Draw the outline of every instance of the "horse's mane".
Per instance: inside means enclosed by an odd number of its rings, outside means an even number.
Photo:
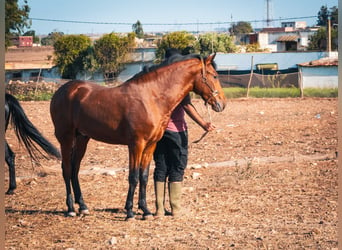
[[[184,61],[189,59],[196,58],[200,60],[202,60],[202,56],[198,54],[191,54],[183,55],[179,54],[175,54],[167,58],[162,62],[160,64],[156,64],[151,66],[144,66],[142,70],[136,74],[131,78],[128,81],[136,79],[150,72],[152,72],[163,67],[170,65],[176,62]],[[213,66],[216,70],[216,65],[213,61],[212,64]]]

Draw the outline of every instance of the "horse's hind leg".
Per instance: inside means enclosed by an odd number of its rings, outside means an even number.
[[[9,146],[6,140],[5,143],[5,160],[9,168],[9,188],[6,194],[13,194],[15,189],[16,189],[16,182],[15,163],[15,155],[14,153]]]
[[[66,204],[68,209],[67,214],[67,215],[72,217],[77,215],[76,214],[74,207],[74,203],[72,195],[71,184],[72,169],[71,164],[71,153],[72,151],[73,137],[71,136],[68,137],[63,139],[63,140],[59,138],[60,143],[61,147],[62,161],[62,173],[66,188]]]
[[[74,192],[75,200],[76,203],[79,204],[79,212],[82,214],[89,214],[89,211],[83,199],[78,176],[81,161],[86,151],[87,145],[89,141],[89,137],[78,134],[76,137],[76,141],[73,149],[72,158],[71,163],[72,161],[72,174],[71,181]]]

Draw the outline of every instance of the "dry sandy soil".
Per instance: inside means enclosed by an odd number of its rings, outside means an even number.
[[[184,183],[182,200],[185,214],[179,220],[168,216],[161,220],[143,220],[136,203],[136,220],[127,222],[124,208],[128,185],[127,156],[126,147],[91,141],[82,164],[80,178],[84,198],[91,212],[90,216],[65,217],[65,190],[59,162],[55,160],[41,160],[41,166],[33,165],[23,147],[19,146],[12,129],[7,132],[6,136],[17,155],[18,186],[15,195],[5,197],[6,220],[6,249],[216,249],[337,249],[337,110],[337,99],[230,99],[227,107],[223,113],[209,113],[217,128],[198,143],[190,143],[190,149],[189,162]],[[31,120],[48,139],[58,146],[49,114],[49,102],[22,102],[25,111]],[[152,212],[155,208],[152,175],[154,169],[152,164],[148,187],[147,202]],[[203,131],[189,120],[190,142],[200,138]],[[200,101],[195,101],[197,109],[208,119],[208,114]],[[8,173],[6,172],[5,190],[8,184]]]

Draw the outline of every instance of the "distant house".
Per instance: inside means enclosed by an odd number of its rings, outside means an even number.
[[[235,40],[237,44],[250,44],[259,43],[260,49],[269,51],[270,52],[277,52],[300,51],[306,51],[309,44],[309,38],[317,31],[317,27],[307,27],[306,22],[304,21],[299,22],[282,22],[280,27],[272,27],[264,28],[255,33],[251,34],[240,34],[236,36]]]
[[[305,51],[309,44],[309,39],[316,31],[311,29],[295,30],[291,27],[283,27],[279,28],[267,28],[260,31],[258,35],[258,41],[261,49],[267,49],[273,52],[299,51]]]
[[[6,83],[10,80],[29,81],[35,81],[42,77],[49,78],[60,78],[56,68],[53,62],[53,54],[54,52],[53,47],[19,47],[17,48],[10,48],[6,51],[5,58],[5,73]]]
[[[304,21],[288,21],[286,22],[281,22],[281,27],[285,27],[287,28],[289,27],[295,29],[305,29],[307,27],[307,23]]]
[[[66,82],[61,77],[59,72],[53,61],[54,49],[52,46],[42,46],[40,47],[14,47],[7,50],[5,54],[5,79],[7,84],[10,81],[22,81],[26,82],[31,81],[37,81],[41,80],[57,82]],[[136,48],[128,57],[128,61],[125,65],[125,69],[120,73],[117,80],[121,82],[125,81],[130,78],[135,74],[142,70],[144,66],[152,63],[155,59],[155,54],[156,48],[151,47],[149,48]],[[102,72],[92,73],[83,72],[76,76],[77,79],[98,81],[103,83],[104,79]]]
[[[156,48],[151,47],[145,48],[137,48],[132,52],[131,53],[129,58],[129,62],[125,63],[124,69],[118,76],[118,81],[120,82],[124,82],[126,81],[137,73],[141,71],[145,65],[146,66],[151,65],[156,58],[155,51],[156,53]]]
[[[19,40],[18,47],[32,47],[33,45],[33,36],[19,36]]]
[[[320,59],[298,64],[300,75],[299,73],[300,79],[300,84],[303,89],[308,88],[338,88],[338,58],[336,57],[330,58],[332,57],[326,57]]]

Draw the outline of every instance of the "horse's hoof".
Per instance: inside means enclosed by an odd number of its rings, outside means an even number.
[[[89,215],[90,213],[88,209],[84,209],[86,210],[81,210],[79,211],[81,215]]]
[[[75,217],[76,216],[76,212],[68,212],[67,215],[67,217]]]
[[[130,222],[135,220],[135,218],[133,217],[126,217],[125,221]]]

